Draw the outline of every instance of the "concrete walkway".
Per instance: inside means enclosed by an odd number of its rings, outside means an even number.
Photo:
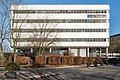
[[[59,67],[55,67],[39,68],[23,68],[18,72],[17,73],[18,77],[17,77],[18,79],[15,79],[17,80],[19,79],[20,80],[120,80],[120,66],[113,66],[111,65],[107,66],[103,65],[105,66],[100,67],[102,66],[96,67],[87,67],[83,66],[85,67],[77,66],[69,66]],[[4,73],[5,74],[6,72],[4,71],[0,71],[0,80],[11,80],[9,79],[5,79]]]

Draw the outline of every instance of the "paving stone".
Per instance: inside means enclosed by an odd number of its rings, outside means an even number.
[[[46,78],[49,80],[59,80],[54,77],[54,76],[50,76]]]
[[[46,77],[50,76],[50,74],[45,73],[43,74],[45,78]]]
[[[18,72],[18,79],[21,80],[120,80],[120,67],[108,66],[108,69],[107,66],[103,67],[105,66],[99,67],[88,67],[90,68],[84,67],[75,67],[73,66],[71,67],[66,68],[68,67],[63,68],[65,67],[59,68],[60,67],[54,68],[30,68],[28,69],[22,68],[21,71]],[[1,74],[0,78],[5,80],[4,72],[2,71],[0,71],[0,76]]]
[[[35,75],[32,77],[37,78],[41,78],[41,76],[39,75]]]
[[[49,72],[47,73],[51,75],[49,76],[54,76],[58,74]]]

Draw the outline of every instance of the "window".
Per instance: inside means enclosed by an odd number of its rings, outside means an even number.
[[[37,13],[35,14],[42,13],[106,13],[106,10],[13,10],[13,14],[20,13],[18,14],[31,13]]]
[[[45,19],[47,20],[41,19],[16,19],[15,18],[14,23],[106,23],[107,22],[106,19]]]
[[[52,40],[54,40],[54,42],[106,42],[106,38],[49,38],[45,40],[47,41],[45,42],[48,42]],[[43,38],[21,38],[17,39],[19,38],[13,38],[18,42],[26,42],[24,41],[31,42],[38,42]]]
[[[106,29],[45,29],[44,28],[45,32],[106,32]],[[21,30],[17,29],[13,29],[14,32],[40,32],[44,29],[20,29]]]

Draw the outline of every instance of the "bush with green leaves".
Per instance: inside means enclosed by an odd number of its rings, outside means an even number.
[[[15,62],[10,62],[12,63],[8,63],[5,67],[5,70],[12,72],[17,71],[21,70],[20,69],[20,64]]]

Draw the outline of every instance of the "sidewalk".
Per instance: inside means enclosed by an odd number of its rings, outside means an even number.
[[[99,66],[99,68],[103,68],[110,69],[120,70],[120,65],[116,66],[112,65],[105,65],[103,66]]]
[[[106,66],[106,65],[96,67],[90,66],[92,67],[86,67],[85,65],[83,66],[59,66],[61,67],[57,66],[58,67],[53,66],[49,67],[50,66],[43,68],[21,68],[21,70],[17,72],[17,78],[20,80],[34,80],[32,79],[37,80],[119,80],[120,78],[120,66],[114,66],[110,65]],[[5,73],[6,72],[2,70],[5,68],[0,68],[1,72],[0,70],[0,80],[9,80],[7,79],[6,79],[4,75]]]

